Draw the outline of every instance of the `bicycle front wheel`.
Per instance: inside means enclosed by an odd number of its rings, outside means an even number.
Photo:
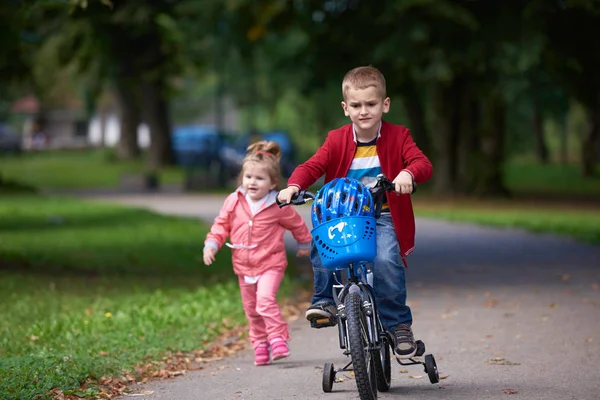
[[[359,394],[361,400],[373,400],[377,399],[377,377],[374,361],[370,349],[370,339],[368,322],[362,308],[362,300],[359,290],[350,290],[345,299],[346,317],[346,321],[348,333],[348,339],[354,374]]]

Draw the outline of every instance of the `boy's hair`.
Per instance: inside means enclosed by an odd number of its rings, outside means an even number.
[[[344,100],[346,96],[347,90],[351,88],[360,89],[365,89],[369,87],[375,87],[380,91],[382,98],[386,98],[386,83],[385,78],[381,72],[377,68],[370,66],[361,66],[348,71],[342,80],[342,89]]]
[[[247,163],[252,162],[260,163],[265,165],[270,178],[275,184],[279,184],[281,175],[280,162],[282,151],[278,143],[271,141],[262,140],[252,144],[247,147],[247,154],[244,159],[241,173],[239,178],[240,184],[243,176],[244,169]]]

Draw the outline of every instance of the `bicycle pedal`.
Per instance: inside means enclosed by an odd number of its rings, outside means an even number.
[[[417,350],[414,356],[415,357],[422,357],[426,350],[424,342],[420,341],[422,340],[417,340],[416,342],[417,346]]]
[[[336,326],[337,322],[335,318],[321,318],[319,319],[314,319],[310,320],[311,327],[319,329],[322,328]]]

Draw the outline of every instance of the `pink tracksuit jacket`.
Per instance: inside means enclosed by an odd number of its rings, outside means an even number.
[[[229,237],[232,247],[232,260],[234,271],[237,275],[246,276],[256,276],[262,274],[265,270],[276,268],[284,270],[287,266],[287,260],[283,235],[286,230],[290,231],[298,243],[299,248],[310,248],[311,235],[303,219],[291,205],[280,209],[275,201],[278,192],[274,190],[270,192],[264,205],[254,216],[246,200],[244,191],[241,187],[227,197],[206,238],[204,245],[220,249]]]

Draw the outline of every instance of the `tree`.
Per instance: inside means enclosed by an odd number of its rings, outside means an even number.
[[[600,23],[600,4],[592,0],[575,1],[551,3],[542,2],[536,3],[532,9],[532,14],[543,31],[547,39],[544,55],[544,63],[550,74],[566,91],[570,95],[583,105],[586,110],[588,122],[588,129],[582,141],[581,157],[582,161],[582,173],[586,176],[594,175],[596,165],[600,157],[597,153],[598,143],[600,139],[600,76],[598,72],[600,68],[600,42],[590,39],[598,36],[598,27]]]

